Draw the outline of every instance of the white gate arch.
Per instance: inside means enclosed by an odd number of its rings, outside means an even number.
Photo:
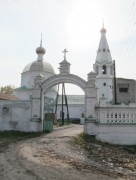
[[[58,84],[63,83],[69,83],[74,84],[78,86],[85,92],[87,84],[87,82],[83,79],[77,76],[78,75],[70,74],[65,75],[57,74],[59,75],[54,75],[45,80],[41,85],[42,91],[42,93],[47,93],[48,90],[52,87]]]
[[[84,91],[85,95],[85,117],[87,120],[90,116],[91,117],[95,119],[95,106],[97,103],[97,90],[95,86],[95,79],[96,75],[93,73],[92,72],[88,74],[88,80],[86,81],[78,76],[73,74],[70,74],[70,63],[67,62],[65,58],[64,59],[60,64],[60,73],[56,75],[54,75],[44,80],[43,81],[43,77],[40,75],[36,76],[35,79],[35,85],[33,89],[32,96],[32,121],[38,122],[39,121],[41,123],[36,123],[40,126],[36,128],[40,128],[42,132],[43,118],[43,111],[44,105],[43,100],[44,94],[46,94],[50,88],[58,84],[64,83],[68,83],[76,85],[82,89]]]

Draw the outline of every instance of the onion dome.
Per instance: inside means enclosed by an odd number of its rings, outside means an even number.
[[[41,40],[40,47],[36,48],[36,52],[38,55],[37,60],[29,63],[30,64],[27,64],[23,70],[23,74],[24,72],[33,71],[39,71],[43,72],[44,70],[44,72],[53,73],[54,75],[54,70],[51,64],[47,62],[43,61],[43,55],[44,55],[46,51],[45,48],[42,47],[42,38]]]
[[[23,73],[33,71],[38,71],[52,73],[54,74],[54,70],[51,64],[47,62],[43,61],[34,61],[30,63],[25,66],[23,70]]]
[[[106,33],[106,29],[103,27],[100,31],[100,32],[105,34]]]

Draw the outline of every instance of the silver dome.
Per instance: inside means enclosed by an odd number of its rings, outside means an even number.
[[[42,71],[52,73],[54,74],[54,70],[51,64],[48,63],[43,61],[34,61],[26,65],[24,69],[23,70],[23,74],[24,72],[33,71]]]

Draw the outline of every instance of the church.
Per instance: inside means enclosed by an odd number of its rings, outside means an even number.
[[[98,96],[99,100],[104,100],[104,98],[106,102],[109,102],[114,103],[114,88],[113,78],[114,74],[114,66],[111,55],[107,40],[105,35],[107,30],[103,27],[100,32],[101,32],[101,36],[96,58],[95,64],[93,65],[94,71],[95,72],[90,72],[96,74],[96,86],[98,89]],[[46,61],[44,61],[44,57],[43,57],[46,52],[45,48],[42,47],[42,41],[41,39],[40,47],[36,48],[37,58],[37,60],[29,63],[25,66],[21,74],[21,85],[20,87],[15,89],[15,95],[18,99],[25,100],[31,100],[32,96],[32,90],[34,86],[34,80],[37,75],[42,75],[43,79],[44,80],[50,77],[55,74],[55,73],[54,69],[52,65]],[[116,78],[116,89],[117,103],[119,104],[123,103],[128,104],[131,102],[136,102],[136,93],[135,80],[126,79],[120,78]],[[68,95],[67,97],[68,99],[69,115],[71,119],[78,119],[82,118],[83,115],[85,110],[84,109],[84,95]],[[50,89],[45,96],[44,99],[45,109],[49,104],[49,107],[52,103],[53,112],[54,110],[55,102],[57,95],[57,86],[55,86]],[[60,94],[58,102],[57,117],[61,119],[61,100],[62,98]],[[66,117],[67,111],[65,106],[64,109],[65,119]]]
[[[64,50],[64,60],[59,63],[59,74],[56,74],[52,65],[45,61],[43,57],[46,51],[42,45],[42,41],[41,39],[40,47],[36,48],[37,60],[31,62],[25,66],[21,74],[21,86],[15,89],[15,96],[19,99],[15,100],[0,100],[0,131],[8,130],[23,131],[29,132],[33,131],[37,132],[45,130],[46,121],[45,114],[55,112],[57,119],[61,119],[63,113],[65,119],[69,108],[69,117],[71,118],[84,119],[84,129],[85,133],[95,136],[98,140],[115,144],[127,144],[129,145],[136,144],[136,81],[134,80],[119,78],[115,78],[115,62],[112,58],[111,53],[106,36],[106,30],[103,26],[100,31],[101,35],[97,51],[96,59],[93,66],[93,71],[87,73],[87,81],[76,75],[70,73],[70,64],[65,57],[66,50]],[[58,84],[63,84],[68,83],[74,84],[81,88],[84,92],[84,96],[78,95],[71,95],[67,96],[67,107],[62,108],[62,100],[63,96],[60,95],[60,98],[57,102],[57,110],[55,110],[56,99],[58,94],[57,87]]]

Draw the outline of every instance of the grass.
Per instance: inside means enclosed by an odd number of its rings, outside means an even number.
[[[109,147],[107,148],[112,147],[110,148],[114,147],[118,148],[123,149],[129,153],[132,154],[136,154],[136,145],[130,145],[132,146],[128,145],[115,145],[104,142],[99,141],[95,139],[95,136],[85,134],[84,132],[80,133],[77,137],[74,137],[74,142],[75,144],[83,146],[85,149],[87,145],[88,146],[89,143],[94,144],[100,145],[102,147]]]
[[[74,137],[74,140],[76,144],[81,144],[81,145],[85,143],[92,143],[101,145],[105,145],[110,146],[110,144],[99,141],[95,139],[95,136],[90,135],[86,134],[84,132],[80,133],[77,137]]]
[[[5,132],[0,132],[0,152],[1,152],[11,143],[17,142],[18,141],[27,139],[37,137],[42,135],[44,133],[39,132],[41,133],[37,132],[39,133],[35,132],[27,132],[11,131],[3,131]]]

